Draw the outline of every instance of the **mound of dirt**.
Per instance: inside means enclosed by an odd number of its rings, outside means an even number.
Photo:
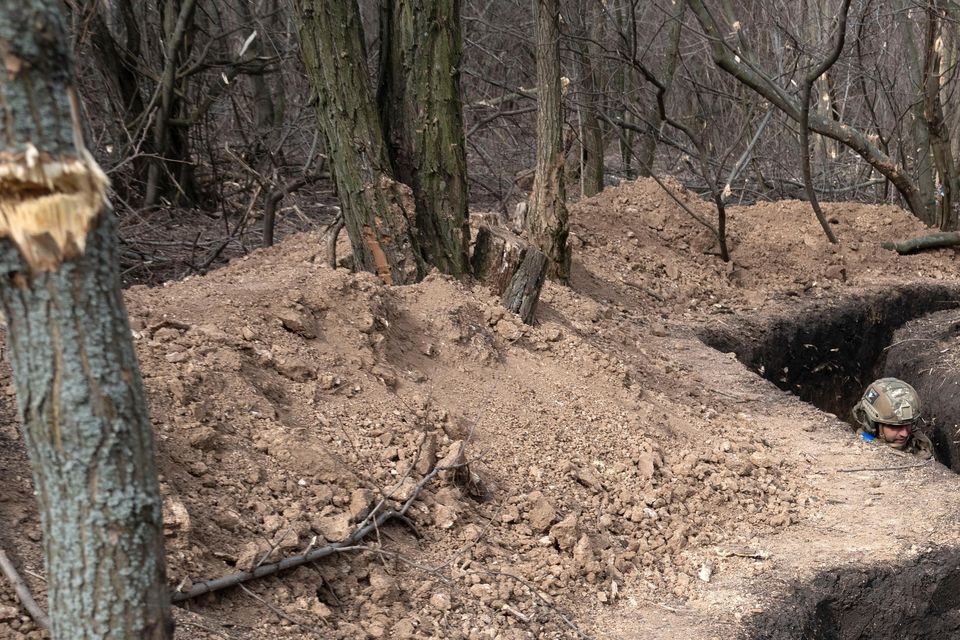
[[[412,287],[384,287],[373,276],[326,268],[321,236],[303,234],[205,276],[127,291],[128,306],[158,442],[171,587],[185,592],[195,583],[343,540],[373,513],[397,507],[416,493],[406,524],[395,519],[354,549],[267,579],[193,600],[177,611],[182,638],[504,638],[615,637],[611,616],[632,617],[649,605],[672,610],[711,600],[717,571],[745,580],[770,566],[761,544],[818,516],[822,503],[809,463],[763,417],[781,392],[757,377],[716,384],[710,377],[739,366],[731,356],[714,353],[696,341],[695,332],[728,324],[739,313],[787,311],[807,300],[829,299],[877,285],[922,279],[956,281],[953,249],[905,258],[879,248],[879,242],[923,232],[922,225],[895,207],[825,204],[842,244],[829,245],[804,202],[779,202],[730,209],[731,264],[719,261],[712,236],[651,181],[642,180],[605,191],[572,207],[575,260],[571,288],[547,284],[532,328],[504,311],[483,287],[435,275]],[[0,545],[15,552],[32,588],[43,595],[39,528],[7,378],[0,435],[0,523]],[[44,637],[18,609],[12,591],[0,582],[0,638]],[[706,218],[713,215],[707,205],[677,187],[675,195]],[[458,468],[429,476],[436,465]]]

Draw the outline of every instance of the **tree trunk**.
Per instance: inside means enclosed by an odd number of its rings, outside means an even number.
[[[155,467],[153,438],[120,286],[111,211],[106,198],[107,180],[84,147],[79,107],[72,83],[68,44],[57,0],[0,0],[0,47],[4,52],[4,65],[0,66],[0,119],[5,132],[0,165],[0,304],[7,319],[8,347],[43,530],[53,640],[167,639],[173,635],[165,573],[160,497]]]
[[[165,0],[162,8],[165,60],[158,87],[159,105],[153,115],[154,141],[157,147],[159,157],[153,159],[149,167],[144,199],[144,207],[155,206],[163,195],[169,195],[171,199],[192,202],[196,196],[195,183],[189,149],[189,141],[186,131],[173,125],[171,121],[181,115],[181,100],[178,96],[178,83],[177,72],[180,66],[188,57],[196,7],[196,0]]]
[[[577,103],[580,145],[580,176],[581,196],[588,197],[595,195],[603,190],[603,180],[605,168],[604,153],[604,137],[597,112],[601,109],[600,84],[600,74],[592,60],[602,60],[602,56],[596,43],[603,41],[596,23],[600,21],[582,0],[578,9],[579,22],[575,23],[578,33],[576,53],[580,82]]]
[[[683,23],[687,4],[685,0],[673,3],[673,11],[668,18],[667,43],[666,49],[664,54],[660,79],[663,85],[663,100],[669,94],[680,58],[680,47]],[[641,113],[640,120],[648,126],[649,132],[640,136],[640,147],[637,154],[639,176],[651,177],[657,151],[659,131],[663,124],[660,115],[659,104],[660,98],[655,98],[641,107]]]
[[[544,254],[507,230],[481,225],[478,230],[472,261],[472,269],[475,276],[490,287],[492,292],[501,298],[501,302],[505,308],[520,315],[523,322],[527,324],[532,323],[548,265]]]
[[[283,149],[278,143],[274,101],[270,85],[265,74],[257,73],[249,76],[253,98],[255,130],[254,159],[254,166],[261,174],[268,175],[271,164],[278,165],[282,164]],[[250,45],[253,57],[263,59],[267,57],[267,50],[264,45],[265,35],[258,17],[254,17],[252,3],[241,1],[237,6],[248,30],[259,32]],[[277,159],[271,158],[274,153],[279,154]]]
[[[426,261],[445,273],[458,276],[468,271],[467,181],[464,131],[459,72],[462,57],[461,0],[384,0],[381,21],[381,70],[378,101],[386,138],[397,179],[411,187],[416,205],[417,238]]]
[[[116,96],[116,122],[113,135],[117,158],[132,158],[133,180],[139,182],[146,180],[151,155],[155,152],[153,141],[149,136],[132,140],[128,126],[144,116],[145,106],[141,92],[138,69],[141,41],[140,28],[133,14],[133,10],[128,0],[114,3],[110,8],[100,3],[90,12],[90,25],[91,43],[98,62],[97,68],[112,93]],[[122,43],[118,41],[120,34],[115,35],[115,31],[121,31],[124,37]],[[134,147],[139,143],[138,154]],[[131,194],[123,193],[128,199]],[[113,27],[120,22],[120,28]],[[119,188],[115,182],[114,189]]]
[[[536,26],[537,76],[538,97],[536,170],[525,227],[532,242],[540,248],[550,262],[549,273],[563,283],[568,283],[570,271],[570,254],[567,240],[569,231],[563,178],[564,154],[562,135],[562,116],[559,44],[560,37],[558,0],[533,0]]]
[[[917,187],[920,193],[919,199],[927,205],[918,217],[925,223],[932,226],[937,224],[936,204],[937,198],[937,190],[935,184],[935,173],[929,135],[924,112],[925,101],[921,97],[911,102],[912,117],[907,125],[912,139],[905,141],[901,140],[901,146],[912,147],[916,152],[908,154],[916,158],[913,169],[917,182]],[[924,84],[924,58],[917,44],[913,31],[916,24],[908,15],[910,9],[913,5],[911,0],[901,0],[895,8],[893,13],[903,39],[905,50],[904,63],[909,80],[914,86],[922,88]]]
[[[809,145],[809,123],[811,91],[820,78],[835,64],[841,53],[845,42],[847,19],[851,0],[842,0],[837,30],[837,41],[830,53],[824,60],[816,64],[810,72],[803,80],[801,91],[801,109],[799,121],[800,135],[801,161],[805,192],[817,219],[829,241],[833,244],[839,244],[820,205],[813,185]]]
[[[923,108],[924,118],[927,128],[934,165],[937,171],[939,186],[936,195],[937,217],[935,223],[943,230],[952,230],[957,228],[956,202],[960,199],[960,183],[956,174],[949,133],[944,118],[940,94],[941,70],[941,54],[942,40],[940,36],[940,11],[935,0],[928,0],[927,9],[927,24],[924,57],[923,90]]]
[[[318,96],[316,106],[319,123],[325,137],[346,227],[351,242],[356,268],[376,272],[386,284],[406,284],[420,280],[425,270],[415,235],[415,204],[411,189],[394,178],[375,103],[371,94],[367,76],[367,61],[357,0],[294,0],[302,56],[311,82]]]

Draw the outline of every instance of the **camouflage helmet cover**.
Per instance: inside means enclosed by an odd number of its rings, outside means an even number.
[[[903,425],[912,423],[920,417],[921,407],[918,395],[913,387],[907,383],[896,378],[882,378],[871,383],[866,389],[860,403],[863,413],[871,422],[889,425]]]

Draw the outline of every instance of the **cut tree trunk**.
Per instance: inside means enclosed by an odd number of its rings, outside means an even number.
[[[4,131],[0,151],[0,306],[6,318],[8,351],[43,532],[52,640],[171,639],[173,629],[165,573],[161,501],[154,457],[153,437],[120,284],[113,215],[106,197],[108,182],[84,146],[79,104],[71,74],[70,45],[57,0],[0,0],[0,45],[5,61],[0,67],[0,124]]]
[[[474,276],[491,287],[492,292],[500,298],[504,307],[520,316],[524,323],[532,324],[540,293],[546,276],[548,262],[545,255],[535,247],[530,245],[514,234],[504,229],[481,225],[478,230],[472,262]]]
[[[356,0],[294,0],[295,16],[299,32],[302,57],[311,83],[317,93],[316,113],[325,138],[346,228],[350,239],[356,268],[374,272],[387,284],[408,284],[418,281],[425,273],[425,267],[415,235],[415,203],[411,188],[395,179],[374,100],[370,90],[360,12]]]

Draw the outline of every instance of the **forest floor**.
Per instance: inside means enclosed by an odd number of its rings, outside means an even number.
[[[748,326],[774,326],[815,306],[825,314],[853,300],[921,285],[960,291],[957,253],[950,248],[902,257],[878,245],[924,233],[925,227],[899,208],[842,203],[824,205],[841,245],[828,244],[806,202],[789,201],[731,208],[728,221],[732,263],[720,262],[712,238],[653,182],[640,179],[572,205],[572,287],[546,285],[533,327],[502,311],[484,287],[433,275],[414,287],[386,288],[371,276],[327,268],[321,235],[306,232],[205,275],[127,291],[127,302],[158,441],[171,587],[183,589],[212,578],[345,538],[382,498],[395,507],[415,493],[407,526],[395,519],[364,540],[361,548],[177,606],[178,638],[652,638],[882,638],[858,598],[870,584],[923,594],[931,616],[955,610],[960,550],[960,478],[936,462],[925,465],[856,439],[849,424],[766,381],[758,371],[700,341],[705,332],[745,333]],[[44,590],[40,530],[8,373],[0,383],[0,541],[42,601]],[[18,606],[11,588],[0,579],[0,638],[45,638]],[[680,199],[710,218],[710,208],[677,188]],[[460,452],[469,466],[429,475],[434,465],[455,466]],[[900,638],[926,637],[901,625]],[[855,396],[866,380],[851,380]]]

